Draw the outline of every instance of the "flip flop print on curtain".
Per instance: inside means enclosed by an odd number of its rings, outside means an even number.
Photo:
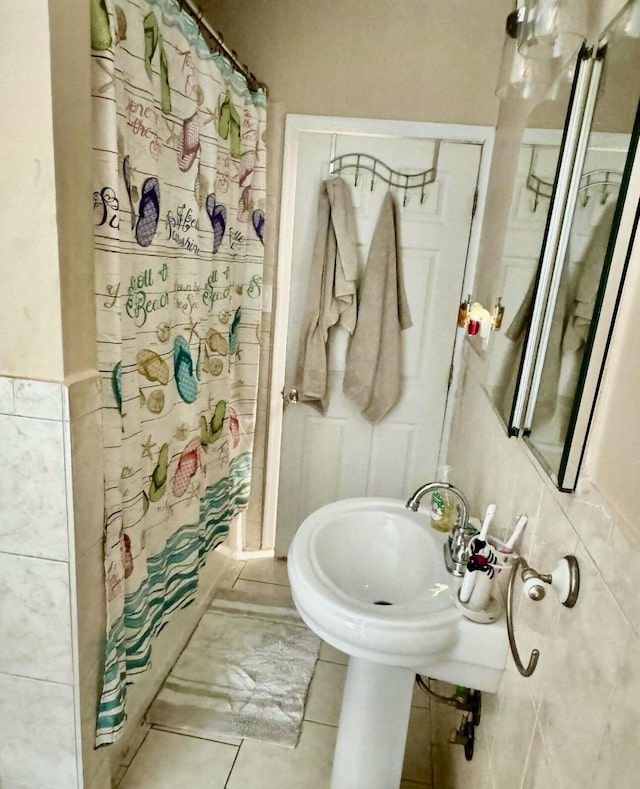
[[[116,44],[126,40],[127,38],[127,20],[124,11],[120,5],[115,5],[116,19]]]
[[[192,166],[200,150],[199,122],[197,110],[193,115],[188,118],[184,119],[181,132],[178,143],[177,157],[179,169],[183,172],[187,172]]]
[[[241,309],[239,306],[235,313],[229,329],[229,352],[231,355],[239,353],[238,339],[238,335],[241,319]]]
[[[139,214],[135,230],[136,240],[141,246],[146,247],[151,244],[158,225],[160,214],[160,191],[158,179],[154,176],[145,179],[142,188],[142,193],[139,206]]]
[[[181,453],[172,483],[172,491],[175,497],[181,497],[186,491],[191,480],[195,475],[198,469],[200,462],[200,441],[197,437],[190,440]]]
[[[222,139],[229,140],[230,144],[230,153],[233,158],[239,158],[241,155],[241,124],[239,115],[231,100],[230,92],[228,90],[225,94],[221,94],[221,98],[219,101],[218,126],[218,131]]]
[[[264,240],[263,233],[264,235],[265,216],[263,211],[259,207],[253,211],[252,216],[252,224],[257,236],[262,244],[264,245]]]
[[[110,24],[105,0],[91,0],[90,11],[91,39],[91,46],[93,50],[98,51],[108,50],[112,44],[112,40]]]
[[[118,362],[114,367],[112,371],[111,382],[112,391],[117,405],[118,410],[122,415],[122,362]]]
[[[212,193],[206,196],[205,207],[211,223],[213,231],[213,254],[217,252],[222,242],[226,227],[226,216],[227,218],[226,207],[222,204],[216,204],[216,194]]]
[[[223,400],[219,400],[216,404],[212,418],[209,423],[203,414],[200,418],[200,443],[205,450],[209,445],[214,443],[222,436],[223,432],[225,415],[226,415],[227,402]]]
[[[128,534],[123,529],[119,536],[119,541],[122,560],[122,564],[124,573],[124,578],[129,578],[133,571],[133,558],[131,548],[131,540]]]
[[[151,477],[149,492],[142,491],[143,505],[143,516],[147,513],[151,502],[157,502],[164,496],[168,479],[169,449],[168,444],[164,443],[160,449],[157,462]]]
[[[150,80],[153,80],[153,75],[152,60],[157,48],[159,51],[159,65],[161,92],[161,104],[162,112],[166,114],[170,113],[172,108],[168,70],[168,61],[164,47],[163,38],[159,32],[157,19],[153,11],[144,17],[143,24],[145,43],[145,51],[144,55],[146,72]]]
[[[239,421],[236,412],[231,406],[229,409],[229,418],[228,422],[229,426],[229,433],[231,437],[232,447],[234,449],[238,446],[240,438],[240,430]]]
[[[184,337],[178,335],[174,341],[174,374],[176,385],[178,392],[184,401],[188,403],[192,403],[196,400],[198,391],[197,380],[194,371],[193,362],[188,344]]]
[[[136,213],[134,208],[132,190],[132,183],[133,169],[131,163],[130,156],[128,155],[124,157],[122,166],[123,172],[123,176],[131,210],[131,229],[134,230],[136,219]]]

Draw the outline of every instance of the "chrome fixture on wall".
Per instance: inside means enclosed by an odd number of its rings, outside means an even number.
[[[516,578],[519,573],[524,585],[524,592],[532,601],[541,601],[546,595],[547,586],[551,587],[556,593],[561,603],[568,608],[573,608],[577,601],[580,585],[580,577],[578,561],[574,555],[566,555],[560,561],[552,573],[542,574],[531,568],[523,557],[516,558],[509,579],[507,593],[507,630],[510,648],[516,666],[522,676],[528,677],[535,671],[540,654],[539,649],[534,649],[526,666],[522,662],[516,645],[513,621],[513,605],[514,587]]]
[[[519,0],[516,8],[506,18],[506,36],[496,94],[502,98],[510,94],[526,100],[541,96],[575,55],[586,40],[586,4],[581,0]]]

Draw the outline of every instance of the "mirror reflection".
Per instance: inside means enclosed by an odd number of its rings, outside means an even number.
[[[607,253],[631,141],[640,90],[640,34],[631,23],[639,0],[634,0],[608,29],[596,49],[599,77],[592,120],[583,139],[584,149],[577,157],[581,175],[563,218],[567,232],[563,232],[553,285],[550,289],[546,335],[538,349],[524,425],[524,437],[556,483],[563,489],[564,468],[572,431],[572,418],[580,401],[581,383],[588,360],[589,337],[598,319],[598,295],[606,276]],[[576,64],[570,64],[528,120],[521,147],[501,270],[501,290],[505,307],[504,331],[494,335],[486,383],[493,401],[505,424],[509,425],[525,339],[529,325],[541,252],[545,243],[546,226],[561,147],[562,132],[570,106],[571,85]]]
[[[506,427],[509,421],[518,375],[519,361],[526,332],[538,265],[545,233],[565,121],[569,108],[575,65],[573,60],[550,88],[545,98],[529,116],[518,158],[511,208],[505,238],[499,286],[495,291],[501,294],[506,317],[501,331],[494,333],[487,374],[487,387],[492,400]]]
[[[561,482],[561,464],[572,413],[579,396],[579,380],[592,322],[597,321],[596,300],[606,264],[607,250],[632,133],[640,88],[636,75],[640,74],[640,39],[628,34],[628,17],[625,13],[606,34],[601,43],[603,64],[592,123],[570,228],[569,240],[562,264],[562,272],[530,430],[527,440],[555,480]]]

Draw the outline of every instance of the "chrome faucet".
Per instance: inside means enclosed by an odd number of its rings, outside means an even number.
[[[451,483],[435,481],[423,485],[412,494],[406,504],[407,508],[416,512],[423,496],[436,490],[446,490],[458,499],[458,514],[455,526],[451,530],[447,541],[444,545],[444,557],[447,570],[452,574],[458,576],[463,576],[470,553],[471,541],[477,533],[476,529],[468,524],[469,506],[464,494]]]

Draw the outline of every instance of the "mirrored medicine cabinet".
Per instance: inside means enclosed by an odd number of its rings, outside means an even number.
[[[572,492],[575,488],[627,264],[627,252],[635,230],[640,157],[635,158],[639,131],[638,110],[640,95],[640,30],[635,30],[640,0],[628,3],[593,47],[582,47],[529,117],[520,148],[514,188],[497,288],[506,311],[502,331],[493,333],[486,378],[487,391],[511,436],[523,437],[560,490]]]

